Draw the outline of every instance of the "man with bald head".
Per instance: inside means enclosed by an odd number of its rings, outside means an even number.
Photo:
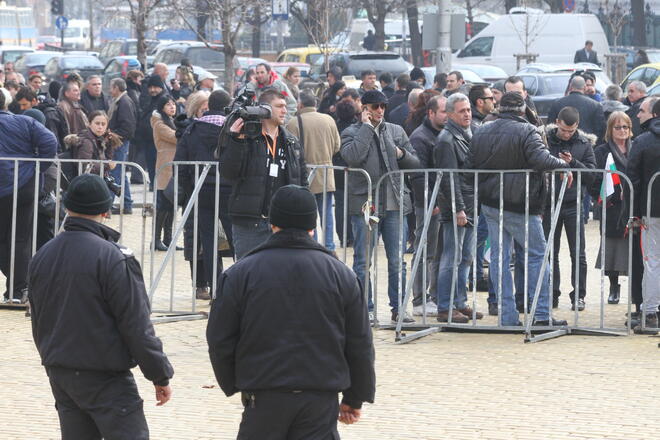
[[[579,123],[578,128],[584,132],[596,135],[601,143],[605,133],[606,123],[602,109],[599,103],[585,95],[586,82],[584,78],[580,76],[575,76],[570,81],[568,95],[555,101],[552,105],[548,114],[548,121],[555,121],[560,111],[566,107],[574,107],[579,112]]]

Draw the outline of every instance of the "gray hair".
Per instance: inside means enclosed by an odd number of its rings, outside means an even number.
[[[571,79],[569,86],[570,90],[582,91],[585,89],[586,85],[585,79],[580,76],[576,76]]]
[[[647,91],[647,88],[645,83],[641,81],[637,80],[636,81],[632,81],[629,85],[629,87],[632,86],[639,92],[644,93],[644,95]]]
[[[97,75],[92,75],[87,78],[86,84],[89,84],[92,80],[97,79],[102,80],[101,76]]]
[[[419,99],[419,95],[423,92],[423,89],[419,88],[414,88],[416,89],[411,90],[408,96],[407,102],[410,109],[417,105]]]
[[[115,78],[110,81],[110,86],[111,88],[115,87],[121,92],[127,91],[126,90],[127,86],[125,80],[121,78]]]
[[[204,104],[208,102],[210,94],[210,92],[206,91],[198,91],[191,94],[186,101],[185,106],[186,114],[188,118],[193,118],[197,117],[197,114]]]
[[[455,113],[455,107],[456,103],[465,101],[469,103],[469,98],[462,93],[456,92],[449,96],[447,99],[445,110],[448,113]]]
[[[611,84],[605,89],[605,93],[607,100],[616,101],[620,100],[623,94],[623,92],[620,86],[616,84]]]

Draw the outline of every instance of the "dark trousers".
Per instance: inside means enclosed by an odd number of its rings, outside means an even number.
[[[339,411],[337,392],[318,392],[310,391],[296,392],[260,391],[253,393],[243,393],[244,410],[237,440],[332,440],[339,439],[337,428],[337,419]]]
[[[353,235],[350,217],[347,213],[346,222],[347,222],[346,229],[346,237],[344,233],[344,207],[346,206],[344,203],[345,192],[344,188],[337,188],[335,192],[335,229],[340,241],[342,247],[351,245],[353,241]]]
[[[231,191],[221,186],[218,196],[218,217],[216,217],[215,210],[216,197],[215,190],[215,185],[205,185],[201,189],[198,197],[199,205],[198,209],[199,219],[198,227],[201,240],[202,252],[207,282],[211,285],[213,278],[213,260],[215,255],[217,255],[217,270],[216,279],[223,269],[223,265],[221,256],[219,250],[216,254],[213,247],[214,241],[215,224],[219,218],[230,245],[232,242],[232,228],[231,221],[228,214],[228,199]]]
[[[553,277],[553,295],[556,299],[561,295],[560,288],[560,279],[559,256],[561,245],[561,238],[562,228],[566,229],[566,235],[568,242],[571,260],[571,282],[574,290],[570,293],[571,302],[574,298],[574,293],[576,289],[575,280],[576,282],[575,265],[576,260],[577,218],[577,205],[574,203],[569,203],[562,206],[558,219],[554,234]],[[584,217],[581,212],[581,217],[579,221],[579,235],[580,239],[579,258],[579,298],[584,298],[586,294],[586,285],[587,267],[585,249]],[[552,220],[549,208],[544,214],[543,219],[543,226],[546,240],[549,241],[549,234]]]
[[[31,246],[34,204],[34,177],[18,189],[17,197],[16,223],[14,257],[13,290],[15,299],[21,299],[21,291],[27,287],[27,270],[31,255]],[[6,296],[8,299],[10,290],[12,243],[12,223],[13,195],[0,198],[0,269],[6,278]]]
[[[143,409],[143,401],[140,397],[131,371],[121,372],[79,371],[71,369],[46,367],[60,421],[62,440],[149,440],[149,432]]]
[[[150,188],[153,188],[155,180],[155,175],[156,171],[155,168],[157,157],[157,151],[154,144],[153,140],[151,141],[146,141],[142,144],[144,153],[146,168],[149,176],[150,182]]]

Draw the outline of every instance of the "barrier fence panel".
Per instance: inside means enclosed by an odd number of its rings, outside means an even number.
[[[644,268],[644,282],[643,287],[645,294],[641,317],[641,325],[646,330],[646,318],[648,314],[654,311],[653,307],[660,308],[660,304],[653,303],[653,301],[660,302],[660,216],[654,216],[652,210],[654,206],[660,212],[660,195],[656,195],[655,199],[652,197],[654,186],[660,183],[660,170],[652,175],[649,181],[646,196],[646,206],[641,208],[645,216],[641,219],[642,237],[641,243]],[[658,188],[655,194],[660,194],[660,188]],[[652,304],[646,305],[647,300]],[[650,333],[655,334],[655,329]]]
[[[566,334],[594,334],[621,335],[630,333],[631,319],[627,322],[626,329],[605,322],[605,264],[600,264],[600,297],[589,296],[590,304],[599,303],[587,316],[581,311],[578,299],[588,290],[585,277],[584,259],[580,258],[581,250],[586,248],[582,205],[583,195],[595,185],[591,183],[598,178],[604,181],[614,174],[620,177],[619,196],[625,199],[626,209],[620,221],[630,224],[633,199],[632,186],[627,177],[620,172],[605,170],[561,169],[544,175],[550,181],[548,201],[538,201],[539,180],[538,173],[532,170],[466,170],[427,169],[393,171],[382,176],[375,187],[374,216],[382,219],[392,214],[383,211],[385,182],[399,181],[398,197],[406,196],[402,184],[409,175],[423,175],[425,184],[423,219],[418,221],[422,228],[412,260],[411,273],[406,275],[405,232],[403,204],[399,204],[397,225],[400,241],[396,256],[401,263],[395,268],[390,261],[389,269],[397,272],[397,301],[400,312],[406,310],[413,288],[414,279],[421,274],[423,285],[421,323],[404,323],[405,313],[399,313],[395,322],[378,326],[395,329],[395,341],[403,343],[437,331],[450,330],[469,330],[525,333],[525,342],[534,342]],[[443,223],[444,236],[453,239],[453,244],[464,242],[464,246],[449,246],[453,251],[450,262],[450,273],[446,268],[449,301],[446,322],[430,322],[426,302],[429,274],[426,258],[429,227],[443,178],[445,191],[455,194],[463,184],[471,182],[475,198],[469,201],[475,213],[473,224],[467,226],[474,231],[461,231],[457,224],[456,198],[445,196],[452,209],[451,222]],[[555,238],[561,240],[561,227],[567,228],[570,247],[557,245],[558,252],[569,252],[574,258],[568,268],[574,273],[570,278],[574,287],[571,315],[553,311],[553,293],[561,288],[553,281]],[[495,324],[490,317],[480,321],[477,267],[477,248],[483,243],[478,243],[475,236],[480,224],[487,219],[492,248],[489,269],[489,301],[497,307],[497,319]],[[520,213],[504,211],[504,178],[513,179],[520,185]],[[493,208],[480,202],[478,182],[487,175],[498,175],[491,183],[497,185],[499,202],[489,201]],[[374,312],[379,318],[379,254],[374,252]],[[600,240],[600,261],[604,263],[611,245],[604,235],[604,227],[597,227]],[[513,286],[518,290],[518,303],[513,304],[521,311],[522,322],[513,322],[511,312]],[[628,276],[633,274],[632,232],[626,237]],[[470,293],[459,287],[466,278],[466,261],[461,262],[466,254],[472,271]],[[453,321],[452,317],[457,306],[470,315],[467,323]],[[599,208],[603,225],[608,224],[607,205],[613,200],[606,198]],[[515,281],[511,279],[513,270],[507,266],[509,248],[515,249]],[[628,317],[632,306],[632,286],[629,280],[627,300]],[[566,325],[554,321],[557,312],[569,321]],[[566,200],[571,178],[572,191],[570,202]],[[437,176],[435,185],[429,185],[429,175]],[[530,215],[530,202],[534,203],[534,213]],[[437,292],[430,292],[432,298],[438,299]],[[570,222],[564,220],[570,210]],[[378,235],[373,244],[377,251]],[[394,282],[391,273],[387,284]],[[608,313],[608,318],[613,320],[614,313]],[[439,278],[437,288],[443,288]],[[437,278],[438,272],[429,275]],[[404,330],[412,333],[405,335]]]
[[[125,177],[126,167],[132,167],[132,172],[142,173],[144,182],[142,194],[146,201],[148,186],[147,174],[138,164],[131,162],[106,161],[86,159],[60,159],[22,158],[0,157],[0,162],[10,162],[14,171],[33,167],[32,177],[19,187],[19,172],[14,172],[10,178],[12,182],[11,193],[5,197],[11,198],[11,211],[4,214],[10,222],[9,235],[6,240],[3,258],[7,257],[7,264],[1,268],[6,279],[7,292],[1,306],[26,308],[25,300],[27,267],[29,260],[46,241],[62,232],[65,218],[62,200],[63,189],[68,185],[68,180],[64,175],[62,167],[67,164],[80,174],[94,167],[98,167],[98,172],[102,177],[108,168],[121,167],[121,176]],[[147,210],[145,205],[142,217],[142,233],[138,234],[139,246],[141,250],[139,260],[144,267],[145,246],[143,239],[145,235]],[[120,231],[120,245],[124,241],[124,219],[120,216],[109,221],[113,223],[118,219],[118,225],[111,225]],[[120,198],[118,203],[123,208],[126,179],[122,179],[122,183],[116,183]],[[18,206],[29,207],[29,211]],[[29,203],[21,203],[29,199]],[[20,292],[16,291],[20,284]]]

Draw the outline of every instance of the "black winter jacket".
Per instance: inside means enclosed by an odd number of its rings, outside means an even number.
[[[579,92],[570,92],[569,94],[555,101],[552,105],[548,113],[548,122],[553,123],[556,121],[558,113],[566,106],[574,107],[578,112],[580,116],[579,129],[587,133],[596,135],[599,142],[603,139],[606,129],[606,123],[602,107],[598,102],[590,98]]]
[[[34,256],[29,266],[29,299],[31,308],[33,336],[44,366],[97,371],[124,372],[138,365],[147,379],[158,385],[166,385],[173,374],[173,369],[163,351],[161,342],[156,336],[150,320],[150,306],[140,266],[130,250],[117,244],[119,233],[99,223],[88,219],[69,217],[64,224],[65,231],[44,245]]]
[[[628,220],[629,212],[625,205],[629,199],[629,186],[623,177],[619,177],[622,185],[614,185],[614,192],[611,196],[607,198],[606,207],[606,221],[603,227],[601,219],[601,230],[604,230],[607,237],[616,238],[623,238]],[[596,161],[596,169],[601,170],[605,169],[608,155],[612,153],[615,165],[617,171],[627,175],[628,161],[628,157],[632,145],[628,142],[628,153],[624,155],[612,141],[600,145],[595,148],[594,153]],[[596,177],[592,186],[592,197],[596,200],[601,199],[601,192],[603,181],[603,175],[599,173]]]
[[[543,210],[547,187],[544,171],[568,167],[564,161],[552,156],[543,141],[538,129],[520,116],[507,112],[497,114],[494,121],[483,125],[475,132],[472,139],[467,168],[490,170],[531,169],[537,172],[530,173],[529,199],[529,213],[538,216]],[[525,173],[504,173],[503,200],[505,210],[521,213],[525,212],[526,181]],[[481,174],[479,181],[479,202],[492,207],[499,208],[500,180],[498,173]]]
[[[564,141],[557,136],[558,126],[551,124],[546,127],[546,134],[549,150],[553,156],[558,157],[560,152],[569,151],[572,157],[572,162],[568,165],[574,169],[595,169],[596,164],[594,153],[594,148],[597,139],[595,135],[587,134],[578,129],[575,133],[568,141]],[[570,205],[573,210],[577,200],[577,175],[574,175],[573,185],[565,190],[564,198],[562,206],[566,205]],[[582,198],[589,193],[598,173],[591,172],[582,172],[581,177],[582,188],[581,193]],[[561,182],[557,173],[555,184],[555,202],[559,195],[561,187]],[[552,200],[549,195],[547,201],[548,207]]]
[[[117,104],[117,107],[113,114],[113,116],[109,123],[109,129],[121,137],[122,141],[130,141],[133,137],[135,133],[138,116],[136,108],[131,98],[126,94],[121,97]]]
[[[217,298],[210,311],[207,330],[210,358],[217,380],[225,394],[229,396],[239,391],[275,390],[292,391],[327,391],[343,393],[343,402],[360,409],[362,402],[374,402],[375,387],[374,351],[363,289],[356,275],[308,235],[306,231],[287,229],[272,235],[264,244],[249,253],[220,276]]]
[[[392,96],[388,100],[387,107],[384,116],[386,121],[390,123],[390,113],[396,108],[400,105],[407,102],[407,94],[406,90],[396,90]]]
[[[81,94],[80,100],[80,104],[84,111],[88,117],[93,111],[99,110],[107,112],[109,107],[108,101],[103,93],[98,97],[91,96],[87,90],[83,90]]]
[[[140,103],[141,89],[140,85],[137,84],[130,80],[126,80],[127,88],[127,93],[129,97],[130,97],[134,104],[136,109],[140,109]]]
[[[135,133],[134,137],[144,142],[154,143],[153,132],[151,125],[151,117],[156,107],[158,100],[164,95],[164,91],[160,94],[155,96],[150,96],[147,92],[147,97],[141,94],[141,106],[138,113],[139,114]]]
[[[58,152],[63,150],[64,145],[64,139],[69,133],[69,127],[66,118],[61,109],[57,106],[57,102],[50,98],[45,98],[36,108],[42,112],[46,118],[46,127],[54,134],[58,141]]]
[[[232,192],[229,203],[229,213],[233,222],[247,221],[256,219],[267,218],[269,211],[271,197],[280,186],[291,184],[303,186],[308,186],[308,175],[304,158],[304,151],[297,138],[280,125],[277,143],[278,150],[283,146],[286,159],[284,171],[280,170],[280,175],[277,179],[270,177],[267,163],[269,156],[268,147],[263,136],[253,139],[240,139],[230,136],[227,145],[220,146],[219,160],[220,164],[221,177],[232,184]]]
[[[473,221],[474,215],[474,174],[456,174],[444,173],[441,179],[441,185],[438,197],[438,204],[443,222],[453,222],[452,197],[455,201],[455,212],[464,211],[469,221]],[[470,149],[470,139],[466,138],[467,134],[456,124],[452,120],[448,120],[444,128],[438,137],[433,153],[435,167],[443,169],[467,169],[467,160]],[[452,179],[454,183],[454,198],[452,195]]]
[[[634,139],[628,160],[627,174],[631,181],[635,192],[634,198],[635,202],[633,213],[637,217],[647,216],[647,200],[649,185],[651,178],[655,173],[660,172],[660,117],[655,117],[650,122],[648,131]],[[655,179],[653,185],[653,189],[651,193],[654,197],[651,201],[651,217],[660,217],[660,176]]]
[[[433,152],[437,137],[441,131],[435,129],[428,119],[429,118],[425,118],[423,123],[411,134],[409,140],[420,163],[419,168],[424,169],[436,168],[434,165]],[[410,181],[413,192],[414,204],[416,208],[424,207],[425,177],[423,173],[411,175]],[[428,196],[430,200],[436,179],[436,173],[429,173],[428,182]]]

